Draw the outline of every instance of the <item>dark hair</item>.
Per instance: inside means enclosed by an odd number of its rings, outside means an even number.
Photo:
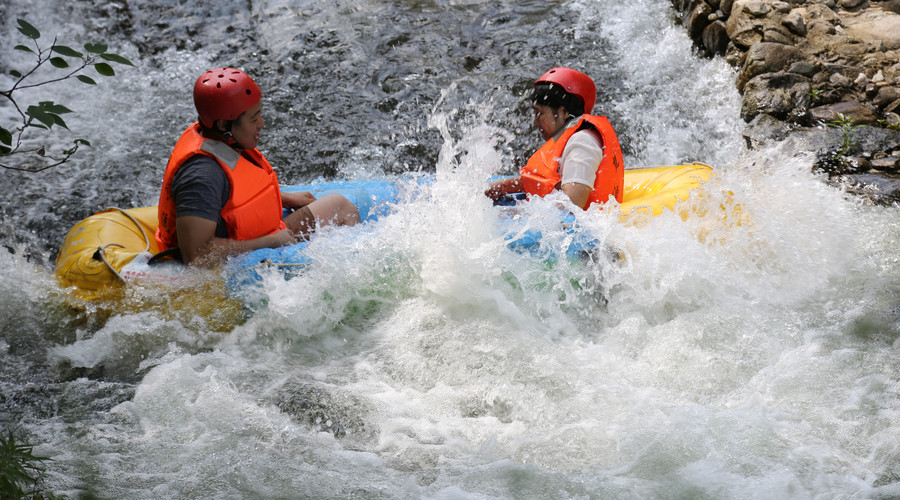
[[[581,116],[584,112],[584,103],[576,95],[566,92],[561,85],[545,82],[534,85],[530,98],[533,103],[544,105],[554,108],[563,107],[571,116]]]

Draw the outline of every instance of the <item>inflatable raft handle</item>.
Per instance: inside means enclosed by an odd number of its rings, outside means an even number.
[[[105,254],[105,249],[111,246],[124,248],[124,245],[112,242],[99,247],[94,255],[94,259],[98,257],[120,281],[124,282],[125,280],[117,270],[107,261]],[[149,250],[150,246],[150,240],[144,228],[136,218],[125,210],[117,207],[110,207],[102,212],[118,211],[124,215],[134,223],[140,230],[145,242],[145,252]]]
[[[151,266],[159,262],[164,259],[171,258],[183,262],[183,259],[179,247],[173,247],[160,252],[154,255],[148,260],[147,265]]]

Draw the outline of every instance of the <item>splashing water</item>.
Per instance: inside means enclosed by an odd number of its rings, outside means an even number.
[[[46,485],[55,492],[110,498],[576,498],[879,498],[900,494],[900,390],[897,353],[900,225],[896,207],[868,207],[829,187],[810,170],[812,161],[788,146],[749,153],[743,150],[733,72],[723,60],[698,60],[664,0],[541,2],[388,2],[367,0],[315,3],[296,0],[214,4],[198,2],[130,2],[119,11],[77,3],[77,15],[40,17],[42,30],[89,41],[91,32],[106,36],[139,66],[103,83],[102,93],[80,87],[38,91],[70,101],[94,147],[63,170],[30,177],[6,172],[4,251],[0,251],[2,423],[25,434],[40,454],[52,456]],[[267,304],[240,325],[217,329],[200,316],[88,305],[73,311],[47,265],[68,226],[105,205],[133,206],[155,204],[163,164],[177,135],[191,121],[189,86],[204,68],[226,64],[244,67],[261,82],[268,122],[262,147],[286,184],[325,177],[386,178],[411,187],[391,215],[359,227],[325,230],[307,248],[313,264],[290,279],[271,272],[263,281]],[[538,144],[522,99],[536,74],[557,64],[579,65],[599,82],[598,108],[617,126],[629,166],[705,161],[717,170],[684,219],[675,212],[622,224],[611,210],[578,212],[576,222],[610,249],[581,260],[546,261],[509,250],[499,220],[510,215],[482,195],[487,177],[511,173]],[[550,197],[520,207],[521,230],[541,230],[547,248],[563,246],[572,235],[558,226],[557,199]],[[50,0],[4,6],[4,23],[59,7]]]

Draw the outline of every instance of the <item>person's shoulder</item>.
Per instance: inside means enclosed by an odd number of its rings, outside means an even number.
[[[581,146],[591,148],[595,147],[600,149],[601,145],[601,142],[597,132],[591,128],[586,128],[573,133],[569,140],[569,144],[576,146]]]
[[[226,175],[216,160],[206,155],[199,154],[191,157],[181,166],[175,175],[175,179],[217,178],[226,178]]]
[[[196,154],[185,161],[181,168],[183,169],[188,168],[198,168],[202,169],[215,167],[221,170],[216,160],[209,156],[202,154]]]

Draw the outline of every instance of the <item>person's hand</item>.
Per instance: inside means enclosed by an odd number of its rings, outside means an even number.
[[[271,248],[275,248],[283,246],[293,245],[299,241],[297,237],[288,229],[283,229],[268,236],[271,238],[269,246]]]
[[[484,193],[487,197],[495,201],[501,197],[510,193],[520,192],[522,188],[519,175],[518,176],[495,180],[491,182],[488,188]]]
[[[316,197],[306,190],[302,192],[281,192],[282,200],[282,204],[284,208],[297,209],[316,201]]]
[[[503,181],[492,181],[489,186],[484,192],[485,196],[495,201],[506,193],[505,184]]]

